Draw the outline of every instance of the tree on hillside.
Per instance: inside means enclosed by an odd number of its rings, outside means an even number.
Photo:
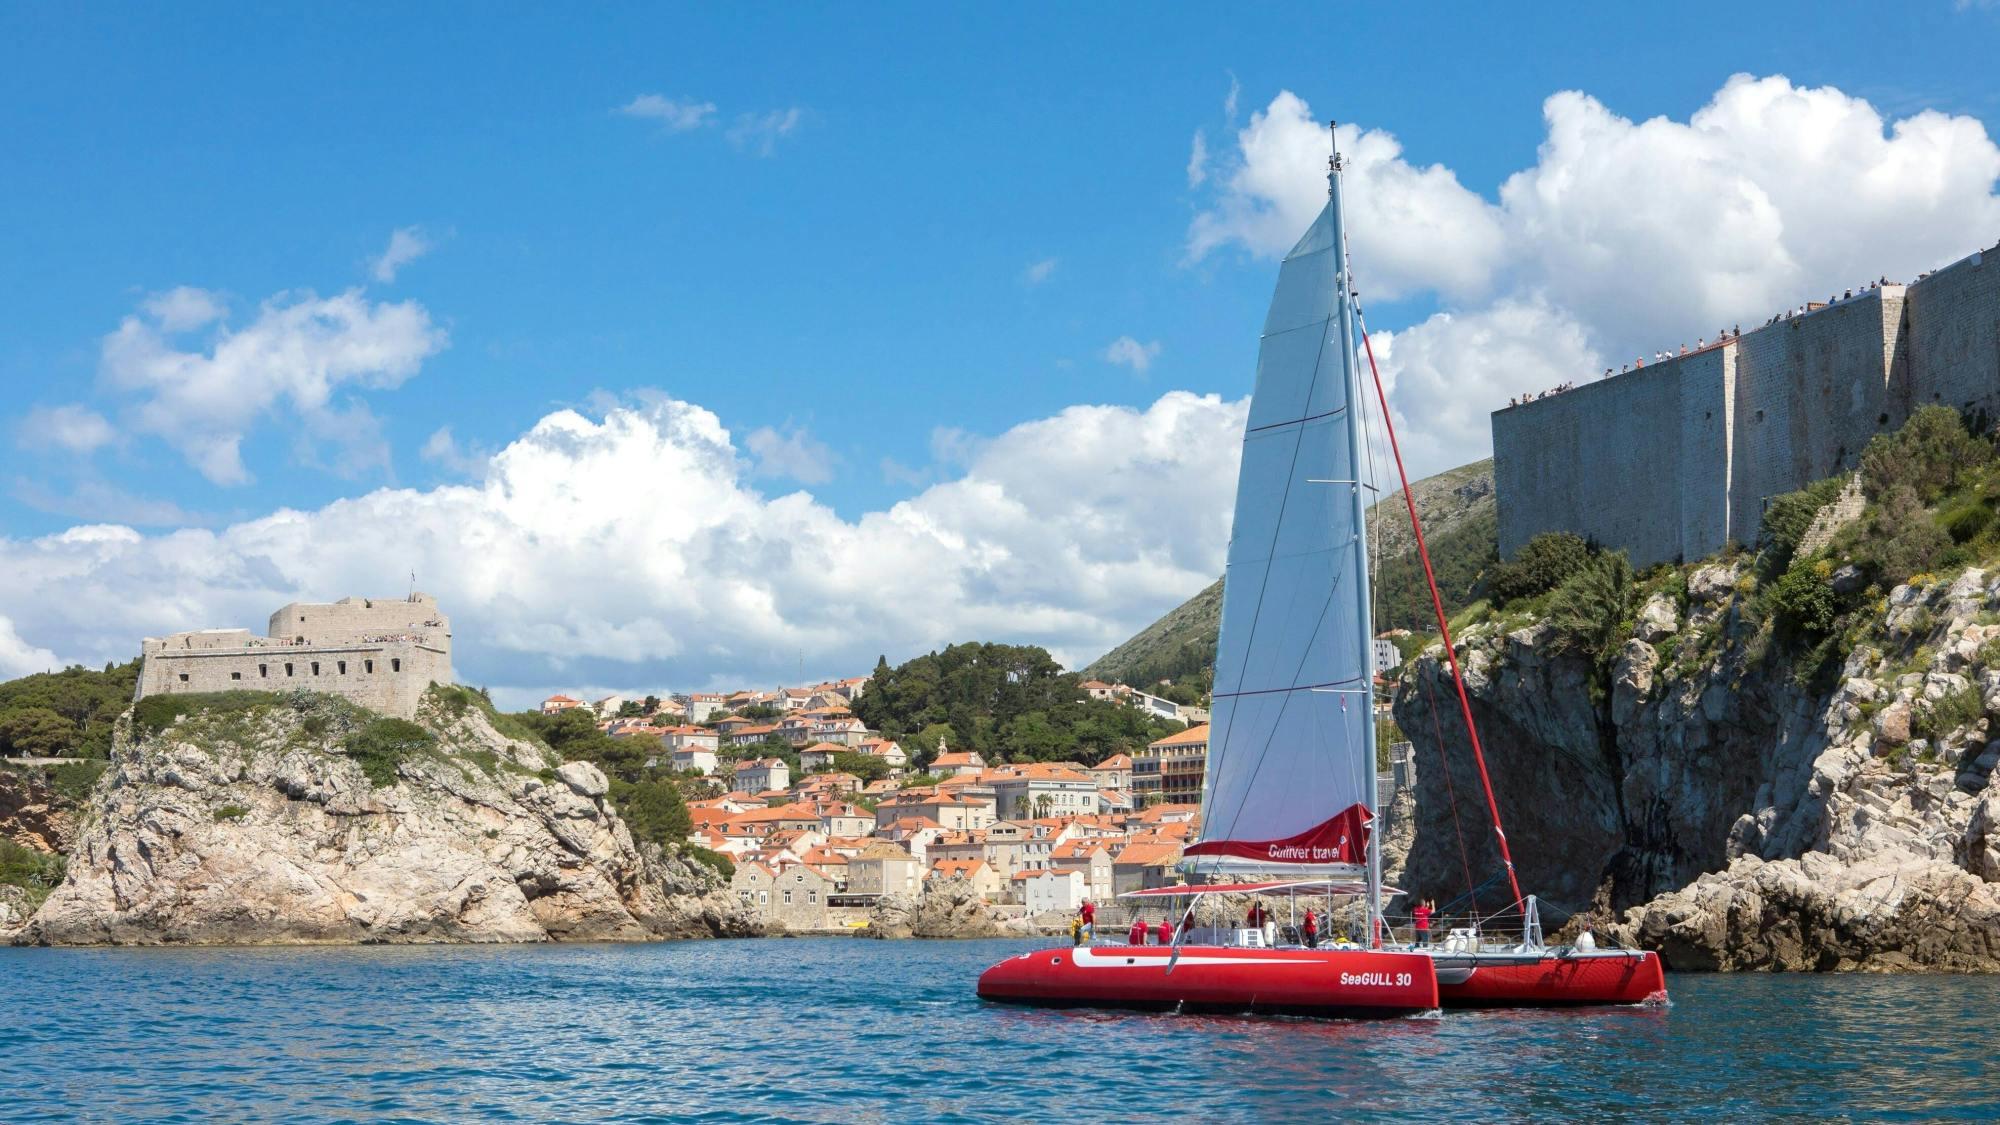
[[[1044,648],[970,642],[921,656],[892,669],[879,661],[869,688],[855,704],[855,713],[868,725],[906,744],[920,769],[936,757],[938,738],[947,741],[950,749],[976,751],[990,761],[1058,760],[1070,757],[1091,763],[1183,729],[1181,724],[1159,719],[1133,707],[1083,698],[1076,675],[1064,671]]]
[[[12,713],[41,709],[54,713],[72,725],[71,737],[53,750],[55,754],[102,758],[108,757],[112,728],[119,715],[132,704],[140,663],[135,660],[122,664],[107,664],[100,670],[75,665],[58,672],[34,674],[0,684],[0,719]],[[43,719],[36,719],[40,729],[54,729]],[[0,754],[25,752],[0,747]]]
[[[28,757],[60,756],[72,746],[77,734],[76,723],[46,707],[27,707],[0,713],[0,754]]]

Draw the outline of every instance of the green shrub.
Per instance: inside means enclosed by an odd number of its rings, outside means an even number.
[[[1896,488],[1908,488],[1922,504],[1929,504],[1960,484],[1967,474],[1982,468],[1994,459],[1993,444],[1968,433],[1958,413],[1944,406],[1931,405],[1919,409],[1893,434],[1877,434],[1862,452],[1861,467],[1864,489],[1871,499],[1880,499]]]
[[[28,891],[30,907],[38,907],[49,891],[62,881],[65,870],[65,861],[62,856],[44,853],[30,849],[0,836],[0,883],[21,887]]]
[[[1970,726],[1981,718],[1984,712],[1982,696],[1977,686],[1969,686],[1959,691],[1950,693],[1917,710],[1911,717],[1912,735],[1930,740],[1934,745],[1942,736]]]
[[[611,778],[609,795],[613,804],[636,839],[647,840],[666,846],[684,843],[693,830],[692,820],[677,783],[671,779],[648,779],[634,783]]]
[[[1825,636],[1834,626],[1838,613],[1837,600],[1829,580],[1832,570],[1831,563],[1822,558],[1796,559],[1772,588],[1772,594],[1778,625],[1791,636],[1815,641]]]
[[[1817,481],[1802,489],[1772,497],[1762,517],[1763,552],[1758,564],[1766,575],[1783,574],[1790,566],[1797,546],[1822,508],[1836,499],[1846,482],[1846,476],[1836,476]]]
[[[213,815],[213,819],[218,822],[239,820],[249,815],[249,810],[245,807],[239,805],[229,804],[217,808]]]
[[[1556,629],[1561,646],[1577,649],[1596,659],[1609,653],[1632,611],[1634,598],[1631,569],[1623,551],[1596,556],[1555,590],[1549,604],[1547,620]]]
[[[1509,602],[1537,596],[1555,589],[1583,570],[1590,562],[1592,553],[1587,542],[1579,536],[1566,532],[1548,532],[1533,537],[1517,552],[1514,558],[1493,568],[1486,588],[1494,602],[1503,606]]]
[[[68,762],[48,768],[48,775],[51,787],[59,794],[73,802],[81,802],[87,798],[109,765],[106,761]]]
[[[695,845],[685,845],[684,852],[692,859],[716,871],[726,880],[732,879],[735,869],[733,861],[725,854]]]
[[[1984,502],[1972,500],[1939,512],[1936,523],[1955,544],[1963,545],[1975,539],[1992,524],[1993,512]]]
[[[227,691],[223,692],[156,695],[139,700],[133,709],[134,732],[142,736],[157,736],[185,716],[198,715],[241,715],[279,704],[283,698],[276,693],[253,691]]]
[[[415,723],[398,718],[382,717],[373,720],[348,736],[345,745],[346,753],[358,762],[364,774],[375,788],[383,788],[395,783],[399,765],[413,756],[435,746],[435,737]]]

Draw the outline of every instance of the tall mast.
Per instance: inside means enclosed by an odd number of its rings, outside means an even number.
[[[1367,837],[1367,917],[1370,947],[1381,946],[1381,883],[1380,822],[1377,800],[1372,611],[1366,521],[1366,505],[1360,477],[1364,458],[1360,414],[1363,392],[1355,359],[1355,348],[1341,186],[1342,161],[1337,146],[1337,123],[1328,123],[1333,145],[1328,177],[1333,223],[1333,251],[1336,256],[1334,307],[1340,365],[1348,404],[1346,423],[1349,459],[1356,581],[1350,583],[1354,591],[1365,709],[1362,722],[1364,754],[1359,764],[1365,775],[1364,798],[1370,820]]]

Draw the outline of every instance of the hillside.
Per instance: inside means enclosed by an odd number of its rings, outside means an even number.
[[[1449,612],[1470,603],[1472,590],[1482,571],[1497,558],[1497,523],[1491,458],[1418,480],[1411,486]],[[1207,689],[1220,619],[1223,583],[1219,580],[1083,669],[1082,676],[1137,685],[1194,678],[1203,692]],[[1377,623],[1380,629],[1405,628],[1423,632],[1429,625],[1432,613],[1400,489],[1370,508],[1370,531],[1378,548]]]

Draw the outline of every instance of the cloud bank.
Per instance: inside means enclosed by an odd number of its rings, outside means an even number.
[[[1387,131],[1343,126],[1352,253],[1364,300],[1430,295],[1448,311],[1379,340],[1409,444],[1423,450],[1412,471],[1437,472],[1489,447],[1484,415],[1518,393],[1587,378],[1628,362],[1886,275],[1902,280],[2000,240],[2000,150],[1977,119],[1928,110],[1891,122],[1866,101],[1830,87],[1800,88],[1785,78],[1738,74],[1684,122],[1660,117],[1635,123],[1582,91],[1559,91],[1543,103],[1546,134],[1533,165],[1506,177],[1490,199],[1467,187],[1445,165],[1412,163]],[[1325,201],[1326,128],[1301,98],[1283,91],[1236,133],[1234,152],[1205,161],[1209,195],[1187,230],[1185,253],[1196,261],[1233,247],[1261,259],[1282,255]]]

